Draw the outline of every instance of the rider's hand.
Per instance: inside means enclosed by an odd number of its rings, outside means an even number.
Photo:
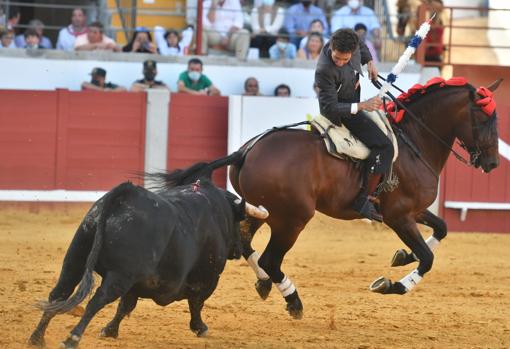
[[[367,64],[367,68],[370,80],[377,80],[378,75],[378,71],[376,66],[373,61],[369,61]]]
[[[379,109],[379,108],[382,104],[382,100],[379,96],[375,96],[366,101],[358,103],[358,109],[360,110],[369,111],[373,111]]]

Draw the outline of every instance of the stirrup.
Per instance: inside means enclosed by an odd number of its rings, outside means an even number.
[[[361,207],[353,207],[362,217],[380,222],[383,222],[383,217],[377,210],[372,202],[367,199],[363,204]]]

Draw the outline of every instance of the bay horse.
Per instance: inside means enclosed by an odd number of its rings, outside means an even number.
[[[208,170],[231,165],[229,174],[232,185],[243,198],[257,205],[262,205],[270,212],[267,220],[249,218],[243,234],[243,256],[254,270],[258,278],[256,288],[261,298],[266,299],[274,282],[287,303],[287,310],[293,318],[302,318],[303,306],[293,282],[280,269],[285,255],[292,247],[301,232],[317,210],[331,217],[347,220],[362,218],[351,208],[351,203],[360,189],[361,181],[359,166],[351,160],[340,160],[328,154],[322,139],[318,133],[297,129],[284,129],[268,133],[253,144],[249,142],[231,155],[211,162],[204,167]],[[432,267],[434,257],[433,250],[447,234],[446,223],[427,209],[437,197],[439,175],[447,160],[455,140],[460,140],[470,155],[470,164],[487,172],[499,166],[498,137],[495,108],[490,112],[484,111],[484,102],[493,102],[492,93],[499,85],[501,79],[486,88],[476,89],[466,81],[452,84],[436,77],[442,82],[422,89],[404,101],[405,106],[422,122],[406,117],[398,124],[411,146],[399,140],[399,155],[394,165],[394,172],[398,176],[399,184],[394,191],[380,193],[380,208],[386,225],[393,229],[405,245],[411,249],[412,254],[400,249],[394,256],[392,266],[398,266],[417,261],[419,267],[396,283],[383,277],[371,283],[370,290],[384,294],[403,294],[411,290]],[[250,245],[253,235],[265,221],[271,228],[270,240],[260,258]],[[417,222],[433,228],[433,235],[425,241],[418,228]]]

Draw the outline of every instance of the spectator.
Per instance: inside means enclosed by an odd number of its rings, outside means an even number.
[[[324,31],[327,35],[328,31],[327,21],[323,11],[318,7],[312,4],[312,0],[301,0],[300,3],[290,6],[287,11],[285,18],[285,28],[290,35],[290,41],[298,48],[301,40],[306,34],[313,20],[320,19],[325,27]]]
[[[24,38],[25,44],[24,48],[31,49],[39,49],[43,48],[40,43],[40,37],[37,32],[33,29],[27,29],[24,34]]]
[[[98,22],[94,22],[89,25],[87,33],[76,37],[75,44],[75,50],[79,51],[108,50],[118,52],[122,49],[117,45],[114,40],[110,38],[103,34],[103,27],[102,23]]]
[[[37,19],[33,19],[29,22],[27,30],[32,29],[36,31],[40,39],[40,46],[43,48],[48,49],[52,49],[53,47],[51,40],[47,37],[43,35],[44,27],[44,23],[41,21]],[[22,48],[26,46],[25,40],[23,34],[21,34],[16,36],[15,41],[16,46]]]
[[[98,68],[94,68],[90,74],[91,76],[91,82],[83,82],[81,86],[82,90],[108,91],[126,91],[125,88],[110,82],[106,82],[106,71],[102,68],[96,67]]]
[[[259,89],[259,85],[258,80],[254,77],[250,77],[245,80],[244,84],[244,88],[245,92],[244,91],[243,96],[261,96]]]
[[[17,6],[9,6],[9,10],[6,28],[8,30],[14,30],[18,25],[21,18],[20,8]]]
[[[0,30],[0,48],[16,48],[16,47],[14,43],[14,31],[12,30]]]
[[[309,60],[317,61],[320,55],[322,48],[324,45],[324,40],[321,34],[317,32],[311,32],[307,37],[307,44],[305,48],[300,48],[297,54],[297,58]]]
[[[250,33],[245,29],[243,29],[244,21],[241,5],[239,0],[205,0],[203,4],[203,22],[202,45],[201,49],[203,54],[207,54],[208,48],[212,47],[219,48],[234,52],[236,57],[241,60],[245,60],[246,58],[250,42]]]
[[[277,86],[274,91],[274,96],[279,97],[290,97],[291,95],[291,91],[289,86],[285,84],[281,84]]]
[[[274,60],[294,59],[296,56],[296,46],[289,41],[289,36],[287,30],[283,27],[279,32],[276,42],[273,46],[270,47],[269,52],[270,58]]]
[[[171,29],[167,31],[161,26],[156,26],[154,30],[154,34],[155,38],[158,48],[160,54],[166,56],[180,56],[187,55],[189,51],[189,46],[191,43],[193,36],[193,29],[190,27],[186,28],[182,33],[182,38],[179,42],[180,37],[179,33],[176,29]]]
[[[250,46],[259,49],[259,57],[268,59],[269,55],[268,49],[275,43],[277,34],[280,28],[282,27],[285,16],[285,10],[281,7],[275,5],[273,0],[263,0],[259,7],[254,6],[251,13],[251,25],[253,36]]]
[[[178,92],[191,94],[196,95],[221,95],[219,90],[206,75],[203,74],[203,64],[201,60],[197,58],[193,58],[188,61],[188,67],[186,71],[182,72],[179,76],[177,84],[178,84]]]
[[[143,62],[143,74],[144,78],[136,81],[131,85],[131,90],[136,92],[140,91],[144,91],[148,89],[163,89],[170,90],[166,84],[161,81],[155,80],[157,73],[157,65],[156,61],[152,60],[147,60]]]
[[[381,48],[380,24],[373,10],[363,5],[363,0],[349,0],[347,4],[335,12],[331,20],[331,28],[333,32],[339,29],[346,28],[353,29],[357,23],[363,23],[367,28],[367,38],[372,42],[375,49],[379,52]]]
[[[437,14],[432,21],[431,28],[428,34],[425,39],[425,64],[428,62],[442,62],[443,60],[444,44],[443,39],[444,29],[442,17],[443,7],[443,0],[427,0],[425,3],[429,12],[429,18],[432,12]]]
[[[123,53],[124,52],[151,53],[153,54],[157,53],[157,49],[156,45],[152,42],[152,38],[149,30],[143,27],[137,27],[135,30],[129,43],[122,48]]]
[[[82,8],[75,8],[72,13],[71,21],[70,25],[60,30],[58,36],[56,47],[56,49],[70,51],[74,50],[75,46],[75,39],[79,36],[83,35],[87,33],[88,29],[86,25],[86,16]]]
[[[308,38],[308,34],[315,32],[321,33],[322,36],[325,44],[327,42],[329,38],[324,31],[324,25],[320,19],[316,19],[311,22],[310,27],[306,36],[301,40],[299,48],[304,48],[306,45]]]
[[[367,28],[363,23],[359,23],[354,26],[354,30],[361,41],[365,43],[369,50],[371,55],[374,62],[374,63],[378,63],[379,62],[377,53],[372,43],[366,39],[367,29]]]

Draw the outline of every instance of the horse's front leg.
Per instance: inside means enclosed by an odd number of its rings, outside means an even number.
[[[423,224],[433,229],[433,234],[428,238],[425,241],[431,250],[434,251],[438,247],[441,240],[446,237],[447,233],[447,226],[445,222],[440,218],[428,210],[426,210],[418,215],[416,219],[417,223]],[[416,255],[403,249],[399,249],[401,250],[396,251],[392,259],[391,263],[391,267],[402,266],[418,261],[418,259]]]
[[[375,280],[370,286],[371,291],[384,294],[404,294],[412,290],[421,280],[425,274],[431,269],[434,258],[434,254],[422,237],[419,231],[415,220],[409,217],[389,225],[397,234],[402,241],[410,248],[412,252],[418,258],[419,263],[417,268],[397,282],[393,282],[387,278],[381,277]]]

